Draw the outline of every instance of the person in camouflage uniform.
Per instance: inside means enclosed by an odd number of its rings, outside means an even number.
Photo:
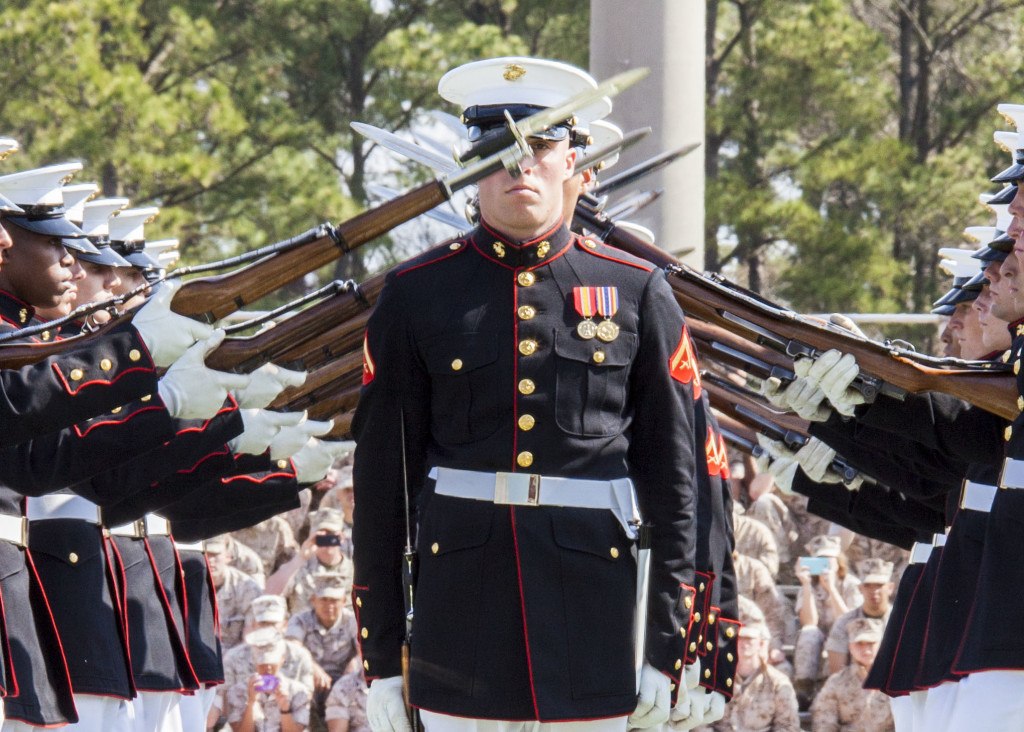
[[[883,627],[888,621],[892,608],[891,599],[894,588],[892,580],[893,564],[880,558],[870,558],[859,563],[858,572],[862,578],[860,588],[863,599],[863,604],[847,612],[835,621],[826,641],[825,649],[828,654],[828,671],[834,674],[849,663],[848,649],[849,642],[848,631],[850,623],[859,618],[873,618],[881,620]]]
[[[759,560],[734,552],[733,561],[736,575],[737,591],[742,595],[751,599],[764,613],[766,623],[772,636],[771,649],[772,663],[776,664],[782,661],[782,646],[795,630],[793,613],[769,572]]]
[[[314,593],[314,577],[321,573],[341,574],[347,579],[347,583],[351,585],[353,570],[352,560],[345,555],[342,544],[344,524],[341,512],[331,509],[321,509],[312,517],[312,552],[302,565],[297,566],[294,575],[287,581],[283,593],[287,601],[290,612],[295,613],[308,609]]]
[[[863,602],[859,590],[859,580],[845,570],[845,558],[841,561],[840,537],[831,535],[821,535],[809,541],[807,548],[811,556],[829,558],[829,569],[820,575],[812,576],[807,567],[797,562],[796,574],[801,586],[795,608],[799,618],[800,628],[794,650],[794,685],[801,700],[801,708],[807,708],[819,681],[827,676],[827,669],[821,660],[827,635],[836,619]]]
[[[241,643],[247,614],[254,600],[262,594],[263,590],[259,584],[245,573],[229,565],[225,542],[220,539],[210,539],[206,545],[207,559],[216,593],[222,648],[225,652]]]
[[[873,618],[857,618],[848,624],[849,654],[853,662],[828,679],[811,707],[814,732],[894,732],[895,728],[888,697],[880,691],[863,689],[863,684],[874,660],[883,632],[883,622]]]
[[[256,668],[251,645],[241,644],[224,654],[223,661],[225,683],[221,687],[215,706],[226,711],[225,693],[237,683],[250,677]],[[280,674],[300,683],[312,694],[314,686],[314,663],[308,650],[292,640],[284,639],[284,658],[281,665]],[[283,634],[287,618],[287,613],[284,599],[276,595],[263,595],[252,601],[252,621],[249,633],[266,628],[272,628]]]
[[[342,541],[342,549],[346,556],[351,558],[352,552],[352,532],[354,509],[353,469],[351,465],[345,465],[336,469],[336,485],[324,494],[319,507],[323,509],[330,508],[340,511],[343,518]]]
[[[254,631],[245,637],[254,668],[252,672],[239,679],[227,689],[227,720],[235,730],[257,730],[261,732],[296,732],[306,729],[309,724],[310,693],[308,688],[283,673],[282,669],[286,643],[278,631],[272,628],[265,628]]]
[[[715,732],[800,732],[800,723],[795,692],[787,677],[768,663],[770,636],[764,617],[755,606],[744,603],[741,607],[741,625],[737,647],[737,672],[733,698],[727,706],[724,717],[709,728]]]
[[[777,542],[770,529],[764,524],[757,520],[745,515],[738,503],[733,503],[734,538],[735,542],[734,551],[759,560],[766,566],[773,578],[778,577],[779,567],[779,550]]]
[[[267,577],[271,576],[279,566],[291,559],[298,552],[298,546],[290,525],[280,516],[274,516],[251,527],[233,532],[233,537],[253,549],[259,556],[264,566],[264,572]]]
[[[368,691],[361,668],[357,670],[343,676],[334,684],[327,699],[325,715],[328,732],[371,732],[366,716],[366,703]]]
[[[226,534],[219,538],[223,540],[230,565],[248,575],[261,587],[265,586],[266,578],[262,561],[257,553],[247,545],[237,540],[230,534]]]
[[[314,695],[312,709],[315,729],[320,729],[324,716],[324,709],[328,694],[334,682],[342,676],[358,653],[358,629],[354,613],[346,608],[346,599],[351,589],[351,577],[333,572],[314,575],[314,595],[311,608],[296,614],[290,619],[286,632],[287,637],[310,651],[314,662]]]

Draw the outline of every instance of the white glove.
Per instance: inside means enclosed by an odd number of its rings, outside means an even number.
[[[333,426],[333,420],[321,421],[310,420],[306,419],[295,426],[282,428],[270,444],[270,455],[273,460],[289,458],[301,450],[311,437],[322,435],[330,431]]]
[[[814,481],[820,483],[836,483],[843,482],[843,476],[829,469],[836,456],[836,451],[818,439],[812,437],[806,445],[797,452],[795,456],[804,472]],[[852,491],[858,489],[863,482],[863,476],[857,475],[845,486]]]
[[[627,726],[632,729],[646,729],[660,725],[669,720],[671,691],[670,690],[670,679],[652,666],[645,662],[641,670],[639,695],[636,708],[627,721]]]
[[[197,341],[209,338],[214,331],[212,327],[188,317],[182,316],[170,311],[170,305],[174,295],[181,286],[181,279],[156,285],[153,296],[133,315],[132,323],[140,335],[151,355],[156,366],[163,368],[171,365],[190,347]]]
[[[832,413],[826,402],[826,394],[818,385],[803,377],[798,377],[786,388],[785,397],[790,409],[803,419],[814,422],[826,421]]]
[[[265,452],[282,427],[295,425],[304,419],[304,412],[277,412],[260,409],[240,409],[245,431],[227,443],[233,452],[257,455]]]
[[[695,697],[704,696],[702,692],[695,691],[699,688],[701,666],[699,657],[693,664],[685,666],[682,682],[687,693],[679,695],[676,706],[671,711],[669,725],[672,730],[679,732],[692,729],[700,725],[703,718],[703,704]]]
[[[865,402],[863,395],[849,386],[860,373],[855,357],[851,354],[844,354],[834,348],[815,359],[813,363],[807,370],[806,377],[819,386],[835,409],[843,415],[850,416],[854,415],[854,407]]]
[[[285,388],[299,386],[305,381],[307,373],[303,371],[295,371],[283,368],[268,362],[250,374],[251,380],[249,385],[234,394],[236,400],[241,408],[261,409],[272,403]]]
[[[708,695],[709,699],[708,709],[705,714],[703,723],[707,725],[713,724],[724,717],[727,700],[721,692],[713,691]]]
[[[760,445],[771,458],[763,468],[762,458],[758,458],[759,469],[772,475],[779,490],[786,495],[793,495],[792,483],[799,465],[793,452],[780,442],[771,440],[764,435],[758,434],[757,438]]]
[[[761,381],[760,390],[760,394],[771,404],[778,409],[788,409],[788,405],[785,395],[785,391],[782,387],[782,381],[777,377],[770,377]]]
[[[322,441],[311,437],[303,447],[291,457],[295,469],[297,482],[301,484],[308,483],[316,483],[324,478],[334,463],[349,452],[349,443],[334,441]]]
[[[367,720],[372,732],[412,732],[411,724],[406,711],[402,691],[402,677],[377,678],[371,682],[368,693],[366,705]]]
[[[158,382],[158,392],[171,416],[182,419],[208,419],[214,416],[222,407],[229,390],[243,388],[248,381],[248,375],[222,372],[209,369],[205,364],[205,357],[219,346],[225,335],[223,330],[215,330],[212,336],[193,345],[175,362]]]

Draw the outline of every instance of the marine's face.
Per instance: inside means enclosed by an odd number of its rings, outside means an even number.
[[[527,240],[536,237],[553,227],[562,218],[564,185],[572,177],[576,153],[569,146],[568,140],[554,141],[535,138],[530,141],[533,155],[521,162],[522,175],[515,179],[504,169],[481,180],[478,185],[481,217],[492,227],[516,239]]]
[[[15,246],[4,253],[4,265],[0,278],[11,293],[33,306],[39,308],[65,308],[70,312],[70,305],[77,290],[76,280],[82,276],[81,269],[72,255],[66,250],[60,237],[40,235],[17,227],[11,227],[11,233]]]
[[[863,667],[870,668],[875,658],[879,645],[879,641],[856,641],[849,644],[850,655],[854,662]]]

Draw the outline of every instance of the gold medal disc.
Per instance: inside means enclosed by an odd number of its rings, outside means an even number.
[[[577,333],[581,338],[589,340],[594,338],[599,332],[599,327],[591,319],[587,319],[580,322],[577,327]]]
[[[620,327],[610,320],[605,320],[596,326],[596,336],[601,340],[605,342],[610,342],[615,340],[618,336],[620,332]]]

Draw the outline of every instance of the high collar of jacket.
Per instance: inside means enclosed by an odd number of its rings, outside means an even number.
[[[514,269],[531,268],[547,263],[565,250],[572,243],[572,234],[561,220],[551,229],[524,242],[504,234],[481,219],[480,225],[471,233],[471,240],[475,248],[485,257],[503,266]]]

